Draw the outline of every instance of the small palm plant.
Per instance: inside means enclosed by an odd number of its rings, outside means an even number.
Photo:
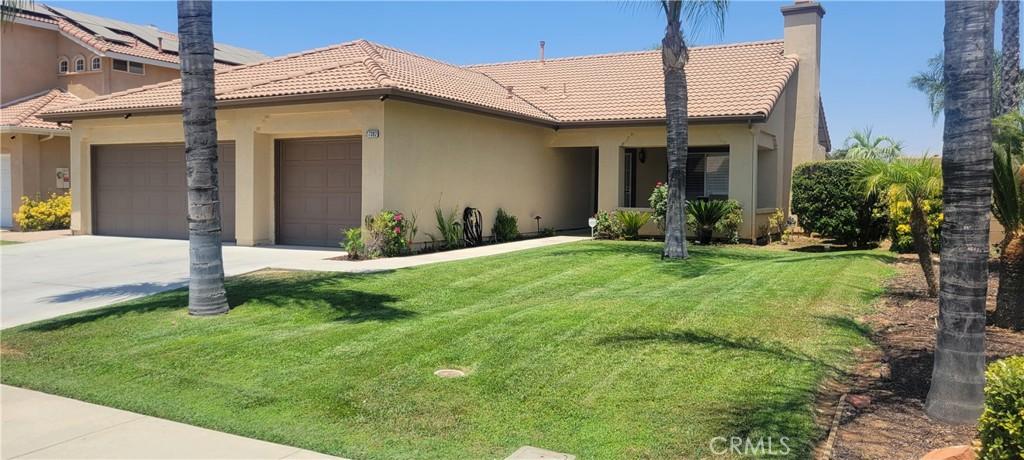
[[[697,239],[702,244],[707,244],[711,243],[714,230],[720,221],[728,215],[732,209],[732,205],[725,200],[693,200],[687,202],[687,212],[692,216],[697,228]]]
[[[868,127],[863,130],[853,130],[846,140],[843,147],[835,152],[830,158],[835,159],[871,159],[891,161],[899,157],[902,152],[902,143],[887,136],[873,136],[872,128]]]
[[[1001,271],[997,293],[995,317],[995,325],[1016,329],[1024,329],[1024,281],[1024,164],[1024,117],[1019,113],[1012,113],[994,120],[995,130],[993,184],[993,215],[1004,227],[1004,239],[999,243]]]
[[[638,238],[641,228],[651,220],[651,214],[647,212],[628,210],[621,210],[615,213],[615,218],[617,219],[618,227],[621,231],[622,238],[629,240],[634,240]]]
[[[891,201],[907,201],[911,204],[910,219],[911,233],[914,247],[927,283],[929,296],[937,296],[938,286],[935,276],[931,256],[931,239],[925,209],[925,202],[942,194],[942,172],[940,163],[936,157],[926,157],[921,159],[897,158],[889,162],[878,159],[865,160],[861,167],[859,179],[865,193],[881,195]]]

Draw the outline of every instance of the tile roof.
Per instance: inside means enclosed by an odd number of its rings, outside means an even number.
[[[514,86],[514,91],[564,122],[586,122],[620,120],[664,119],[664,77],[660,50],[643,51],[545,60],[543,64],[536,60],[471,66],[470,68],[489,75],[503,84]],[[686,66],[690,119],[747,116],[767,116],[799,61],[795,57],[783,55],[783,46],[781,40],[690,48]]]
[[[360,40],[247,65],[220,70],[215,74],[217,98],[222,104],[237,101],[283,97],[351,95],[361,93],[392,94],[441,102],[550,124],[621,121],[648,121],[664,119],[663,76],[659,50],[547,60],[542,66],[537,60],[459,67],[397,49]],[[690,118],[767,117],[797,64],[796,57],[782,55],[782,41],[691,48],[688,69]],[[173,109],[180,105],[180,80],[176,80],[91,99],[48,113],[80,115],[94,113]]]
[[[54,26],[63,33],[94,49],[99,53],[116,53],[128,56],[149,59],[175,65],[179,64],[177,38],[175,34],[159,30],[154,27],[134,24],[86,14],[62,8],[53,7],[38,3],[34,3],[20,9],[15,15],[18,19],[43,23]],[[261,53],[218,43],[215,47],[215,58],[220,67],[231,65],[251,63],[268,58]]]
[[[341,95],[362,91],[391,91],[414,97],[422,97],[552,123],[556,120],[520,97],[513,94],[485,74],[389,47],[358,40],[329,47],[311,50],[258,63],[219,70],[215,75],[217,100],[222,101],[332,93]],[[146,109],[174,108],[180,105],[180,79],[142,87],[84,101],[80,104],[49,112],[53,114]]]
[[[0,126],[7,128],[17,128],[40,129],[70,131],[70,126],[58,126],[56,122],[44,121],[37,116],[40,112],[61,107],[70,104],[81,102],[79,98],[70,93],[55,89],[10,102],[0,108]]]

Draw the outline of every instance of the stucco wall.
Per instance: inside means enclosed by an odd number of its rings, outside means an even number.
[[[548,128],[443,108],[388,100],[384,112],[386,127],[378,140],[368,139],[364,143],[383,142],[385,146],[384,207],[417,213],[421,239],[428,233],[437,234],[433,209],[437,206],[447,210],[456,209],[459,215],[466,206],[478,208],[482,212],[484,233],[489,236],[498,206],[517,217],[521,232],[536,232],[536,215],[541,217],[541,226],[559,229],[585,228],[592,209],[592,174],[593,152],[588,150],[556,150],[547,145],[547,137],[554,131]]]
[[[0,152],[11,155],[11,211],[16,212],[20,206],[22,195],[34,199],[47,197],[53,193],[66,193],[69,189],[57,189],[56,184],[56,168],[66,168],[70,166],[69,152],[69,138],[65,136],[56,136],[47,140],[47,136],[41,136],[30,134],[4,134],[0,147]]]
[[[54,88],[57,84],[57,48],[58,36],[57,32],[18,24],[10,24],[0,30],[0,94],[0,98],[6,102]]]

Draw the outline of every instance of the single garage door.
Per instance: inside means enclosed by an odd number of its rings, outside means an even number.
[[[184,144],[134,144],[97,146],[93,148],[92,166],[93,174],[93,192],[94,234],[105,235],[183,239],[188,237],[186,214],[187,195]],[[219,175],[222,206],[222,240],[235,241],[235,187],[234,144],[224,143],[219,146]]]
[[[277,205],[277,244],[324,246],[337,246],[342,238],[343,229],[361,226],[361,140],[357,138],[322,138],[318,139],[300,139],[279,141],[277,147],[278,194]]]

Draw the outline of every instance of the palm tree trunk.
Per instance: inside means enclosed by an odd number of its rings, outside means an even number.
[[[680,0],[664,0],[663,5],[667,19],[666,33],[662,43],[663,69],[664,73],[667,139],[667,198],[665,242],[663,257],[673,259],[684,259],[688,257],[686,245],[685,192],[685,180],[688,142],[687,105],[688,99],[684,67],[687,57],[687,52],[682,36],[680,18],[682,6]]]
[[[992,154],[991,131],[993,25],[996,2],[992,1],[946,1],[945,8],[944,49],[945,113],[942,165],[945,188],[943,192],[944,221],[942,231],[939,309],[939,320],[932,380],[925,407],[928,416],[944,422],[963,424],[974,423],[982,412],[985,362],[985,338],[989,218],[988,214],[992,196]]]
[[[996,309],[994,321],[997,326],[1019,330],[1024,330],[1024,234],[1017,234],[1009,237],[1000,256],[1001,268],[998,288]]]
[[[931,255],[931,248],[932,244],[929,232],[928,225],[924,212],[918,204],[914,203],[911,210],[910,219],[911,232],[915,249],[919,258],[919,262],[927,284],[928,294],[931,297],[938,295],[938,285],[935,277]]]
[[[189,283],[189,313],[193,315],[213,315],[227,313],[228,307],[225,290],[221,241],[221,214],[218,181],[218,162],[214,80],[214,44],[212,36],[212,2],[203,0],[178,0],[179,39],[182,82],[182,101],[186,156],[187,198],[187,216],[189,231],[190,274]]]
[[[1000,114],[1005,114],[1018,110],[1020,103],[1019,83],[1020,77],[1020,6],[1018,0],[1002,0],[1002,41],[1003,63],[1001,70],[1000,105]]]

